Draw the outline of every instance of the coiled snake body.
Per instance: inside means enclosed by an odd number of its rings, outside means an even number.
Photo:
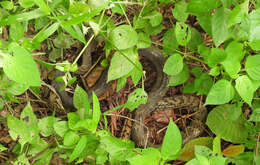
[[[172,97],[163,98],[165,94],[168,89],[168,77],[163,71],[164,59],[162,54],[150,48],[148,49],[143,49],[139,50],[139,55],[141,55],[150,62],[152,63],[157,74],[156,76],[156,80],[150,91],[148,95],[148,100],[146,104],[142,104],[135,111],[135,119],[143,124],[146,115],[155,111],[163,111],[170,108],[176,109],[185,107],[195,114],[191,117],[192,119],[189,126],[186,127],[186,131],[190,135],[185,137],[184,133],[182,133],[184,137],[183,138],[184,143],[188,141],[192,138],[199,136],[204,131],[199,124],[206,118],[206,112],[205,108],[200,108],[200,102],[198,98],[190,95],[176,95]],[[141,147],[152,146],[156,146],[147,141],[146,134],[144,127],[137,122],[134,122],[131,130],[132,134],[132,138],[137,146]],[[99,80],[95,86],[93,90],[97,93],[98,96],[105,92],[108,86],[105,82],[106,82],[106,76],[107,72],[104,72]],[[73,106],[73,100],[65,91],[59,93],[63,102],[65,106],[72,108]],[[84,55],[83,60],[90,57],[91,49],[86,50],[86,55]],[[59,87],[63,84],[55,82],[53,84],[55,88],[59,91]],[[56,74],[59,75],[59,73]]]

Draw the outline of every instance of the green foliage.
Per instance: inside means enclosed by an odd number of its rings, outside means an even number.
[[[15,1],[0,1],[1,10],[0,19],[1,34],[6,27],[9,39],[2,38],[0,42],[0,108],[9,107],[11,102],[20,103],[16,96],[22,94],[29,88],[41,86],[42,82],[36,62],[41,65],[48,68],[55,68],[66,73],[62,76],[58,77],[57,81],[64,82],[61,90],[75,82],[77,77],[72,77],[71,73],[78,70],[77,63],[86,48],[93,39],[100,38],[105,44],[106,59],[103,60],[102,65],[109,66],[107,82],[117,79],[117,92],[124,86],[130,76],[136,86],[141,79],[142,86],[129,95],[127,102],[121,106],[132,111],[142,104],[147,103],[148,95],[144,89],[143,79],[143,68],[138,57],[138,49],[151,48],[153,44],[162,47],[162,51],[167,58],[162,71],[170,76],[168,86],[184,85],[183,93],[195,93],[199,95],[206,95],[205,105],[219,105],[209,112],[206,123],[211,131],[217,136],[212,143],[212,139],[201,139],[193,141],[181,150],[181,135],[177,126],[171,121],[166,132],[161,149],[149,148],[143,149],[135,148],[133,142],[120,140],[98,127],[102,114],[97,96],[93,93],[90,101],[87,94],[81,87],[77,86],[74,92],[73,104],[78,111],[67,113],[67,120],[62,120],[54,116],[47,116],[41,119],[37,119],[29,102],[22,112],[19,119],[11,115],[6,119],[11,138],[18,141],[19,152],[15,164],[29,164],[29,160],[34,159],[35,164],[48,164],[55,151],[68,162],[79,163],[86,161],[92,164],[104,164],[109,162],[113,164],[165,164],[170,160],[178,159],[188,161],[186,165],[201,164],[225,164],[232,162],[239,165],[246,164],[259,163],[258,151],[250,152],[244,152],[244,148],[252,149],[257,140],[255,135],[259,130],[259,107],[256,102],[259,98],[260,76],[260,15],[259,0],[192,0],[188,1],[182,0],[174,1],[168,0],[150,1],[140,0],[132,2],[108,0],[66,1],[24,0]],[[85,46],[73,62],[64,61],[60,63],[56,63],[64,50],[69,48],[78,40]],[[51,49],[49,59],[52,63],[35,59],[32,52],[38,52],[40,47],[45,41]],[[161,12],[165,5],[171,5],[170,17],[171,27],[165,26],[165,14]],[[221,152],[220,145],[221,139],[234,143],[241,143],[236,147],[227,149]],[[128,18],[128,10],[127,5],[137,5],[141,10]],[[247,120],[241,110],[242,104],[247,104],[252,110]],[[125,20],[117,23],[106,14],[111,12],[115,15],[122,15]],[[213,39],[213,45],[204,45],[202,38],[203,32]],[[162,43],[154,42],[154,35],[162,33]],[[54,144],[48,144],[43,137],[56,139]],[[192,22],[190,18],[195,20],[198,24],[190,26]],[[5,146],[0,145],[0,152],[6,150]],[[29,27],[34,27],[33,33],[29,31]],[[196,151],[187,154],[187,150],[195,150]],[[91,36],[87,41],[85,35]]]

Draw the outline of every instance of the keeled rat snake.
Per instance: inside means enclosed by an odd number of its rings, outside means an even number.
[[[171,108],[176,109],[184,107],[188,107],[190,111],[195,114],[191,116],[191,121],[189,125],[186,130],[189,135],[185,135],[184,131],[182,131],[183,137],[183,142],[185,143],[191,139],[197,137],[201,135],[203,131],[201,124],[206,116],[206,112],[205,108],[200,108],[200,102],[198,98],[194,96],[188,95],[176,95],[172,97],[163,98],[166,93],[168,89],[168,77],[163,71],[164,59],[163,54],[160,53],[151,48],[141,49],[137,52],[147,60],[152,63],[157,74],[156,76],[156,80],[149,93],[148,94],[148,99],[147,103],[139,106],[135,111],[135,120],[143,123],[146,115],[155,111],[162,111],[166,108]],[[145,135],[148,133],[145,131],[144,127],[137,122],[134,122],[131,130],[132,132],[132,138],[138,147],[151,146],[156,146],[155,144],[151,144],[147,139]],[[67,92],[58,90],[64,84],[57,82],[54,80],[52,84],[59,94],[63,103],[65,107],[73,109],[73,97],[69,96]],[[107,89],[109,85],[106,83],[107,71],[104,71],[101,76],[92,89],[98,96],[102,95]],[[82,65],[88,65],[91,57],[92,48],[93,44],[91,44],[86,50],[82,60]],[[57,70],[56,77],[63,74]],[[91,91],[87,91],[91,96]]]

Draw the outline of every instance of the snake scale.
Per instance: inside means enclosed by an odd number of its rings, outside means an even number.
[[[164,98],[165,95],[168,89],[168,77],[163,71],[163,66],[165,61],[163,55],[157,51],[151,48],[141,49],[137,52],[147,60],[152,63],[156,72],[156,80],[148,94],[148,99],[147,103],[139,106],[135,111],[135,120],[140,122],[133,122],[131,130],[132,138],[138,147],[154,146],[157,147],[155,144],[152,144],[147,141],[147,133],[144,128],[145,127],[139,123],[144,123],[145,117],[148,114],[150,114],[156,111],[163,111],[170,108],[175,109],[181,108],[185,107],[189,109],[191,113],[195,113],[191,117],[191,122],[186,128],[186,136],[183,130],[182,132],[183,138],[183,143],[185,143],[191,139],[197,137],[202,134],[203,130],[200,125],[206,117],[206,108],[200,108],[200,101],[197,97],[190,95],[177,95],[170,97]],[[68,92],[62,91],[60,93],[59,89],[63,84],[58,82],[53,81],[53,85],[58,92],[65,107],[73,108],[73,98],[66,93]],[[108,84],[106,84],[106,76],[107,72],[103,72],[101,76],[95,85],[92,90],[94,90],[98,96],[102,95],[108,88]],[[83,56],[83,65],[88,63],[90,57],[91,51],[91,47],[88,47]],[[57,71],[56,76],[62,75],[61,73]],[[88,94],[91,94],[91,91],[88,91]]]

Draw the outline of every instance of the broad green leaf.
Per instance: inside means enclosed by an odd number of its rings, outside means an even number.
[[[217,47],[222,43],[227,40],[229,36],[228,21],[230,13],[230,10],[229,10],[225,8],[218,8],[214,14],[212,18],[212,35],[215,46]]]
[[[232,1],[234,0],[221,0],[222,3],[225,8],[229,8],[232,4]]]
[[[76,25],[80,24],[85,21],[87,22],[91,17],[91,13],[86,13],[82,14],[80,16],[74,17],[73,17],[69,20],[60,20],[62,21],[61,24],[63,26],[69,26]]]
[[[152,11],[148,16],[144,16],[143,19],[149,19],[149,21],[152,27],[155,27],[161,24],[163,18],[161,13],[157,11]]]
[[[33,6],[34,4],[35,6],[34,0],[19,0],[19,4],[24,8],[28,8]]]
[[[137,47],[138,49],[145,48],[149,48],[152,44],[152,42],[149,36],[150,35],[145,34],[147,33],[140,32],[139,34],[138,32],[138,36]]]
[[[20,95],[24,93],[29,87],[27,84],[18,83],[14,81],[11,81],[7,84],[9,85],[5,88],[7,93],[9,93],[13,95]]]
[[[211,148],[212,146],[213,139],[209,137],[201,137],[191,140],[187,143],[186,143],[182,149],[180,154],[178,158],[176,159],[184,161],[188,161],[194,158],[195,157],[194,150],[196,145],[205,146]]]
[[[14,6],[12,2],[8,1],[2,1],[1,3],[0,1],[0,5],[4,8],[8,10],[14,9],[13,8]]]
[[[202,37],[200,33],[201,32],[199,32],[194,28],[190,28],[191,30],[191,38],[187,45],[188,49],[192,51],[195,51],[199,48],[197,47],[203,43]]]
[[[111,8],[111,9],[113,13],[117,13],[123,15],[124,13],[125,11],[126,13],[126,6],[125,5],[117,4],[112,4],[115,6]]]
[[[44,0],[34,0],[35,4],[40,7],[41,10],[45,13],[49,15],[50,13],[50,9],[47,4],[46,4]]]
[[[234,95],[235,92],[233,87],[230,81],[224,80],[226,79],[221,79],[214,84],[210,90],[210,91],[206,99],[206,101],[205,105],[216,105],[223,104],[227,103],[233,99]]]
[[[55,131],[60,137],[64,137],[65,133],[67,132],[69,128],[68,127],[68,122],[66,121],[59,121],[55,122],[53,126]]]
[[[194,14],[197,14],[209,12],[214,9],[218,7],[220,5],[220,1],[218,0],[190,0],[187,7],[187,12]]]
[[[233,110],[232,105],[220,105],[213,109],[208,115],[206,123],[207,125],[213,133],[225,140],[231,142],[235,143],[239,143],[243,141],[248,137],[248,133],[246,128],[245,125],[246,120],[243,114],[238,118],[235,120],[230,120],[227,118],[227,114],[231,112],[228,112]]]
[[[67,31],[71,36],[85,44],[86,44],[85,38],[84,35],[78,26],[79,25],[75,25],[73,26],[62,26],[63,30],[64,28],[66,32]]]
[[[123,88],[126,84],[127,78],[128,75],[125,76],[118,79],[117,78],[117,83],[116,86],[117,84],[116,88],[116,92],[117,92]]]
[[[235,83],[236,81],[236,83],[235,87],[237,91],[244,101],[251,106],[251,104],[255,90],[254,90],[252,81],[250,79],[247,75],[242,75],[244,76],[240,76],[236,79]]]
[[[130,73],[132,80],[134,84],[135,85],[139,84],[137,83],[141,80],[143,73],[142,71],[143,69],[142,65],[138,60],[136,64],[138,67],[139,68],[135,67],[134,67],[132,71]]]
[[[163,50],[165,55],[167,55],[171,54],[176,53],[176,49],[177,50],[179,45],[177,41],[175,35],[176,37],[175,33],[174,28],[172,28],[167,31],[166,32],[164,35],[163,40]]]
[[[148,96],[146,92],[145,92],[143,88],[137,88],[136,90],[132,92],[128,98],[127,102],[125,103],[125,107],[129,109],[131,111],[132,111],[137,108],[140,104],[146,104],[147,100],[148,100]]]
[[[223,165],[227,164],[228,160],[227,162],[228,159],[225,157],[219,156],[213,156],[209,158],[209,160],[210,164],[219,165]]]
[[[148,23],[143,30],[144,30],[145,33],[149,35],[156,35],[162,32],[162,31],[165,27],[164,28],[163,24],[161,24],[155,27],[152,26]]]
[[[162,159],[165,160],[175,160],[180,154],[182,143],[182,137],[179,129],[175,123],[174,124],[172,120],[170,120],[169,124],[164,137],[161,149]]]
[[[198,165],[199,163],[199,161],[195,158],[191,160],[186,163],[185,165]]]
[[[216,155],[221,156],[221,140],[220,136],[216,136],[213,140],[213,150],[212,148],[213,152],[213,155]]]
[[[2,152],[8,149],[5,147],[1,144],[0,145],[0,152]]]
[[[45,117],[39,120],[38,125],[39,130],[42,136],[46,137],[50,136],[54,133],[54,129],[53,126],[55,122],[55,117],[53,116],[49,116]]]
[[[107,82],[111,81],[112,80],[118,79],[118,78],[122,77],[130,72],[134,67],[134,65],[132,63],[137,63],[136,62],[138,58],[138,53],[133,49],[131,48],[129,49],[118,51],[114,54],[111,60],[110,66],[108,72],[108,78]],[[128,60],[130,60],[133,62],[131,63],[130,61]]]
[[[249,121],[256,122],[260,122],[260,108],[255,108],[257,109],[253,109],[253,111],[251,115],[250,116]]]
[[[178,21],[185,22],[188,17],[188,13],[186,11],[188,3],[187,3],[184,1],[180,1],[176,3],[174,9],[172,9],[172,13],[175,19],[176,18]]]
[[[171,76],[169,82],[168,86],[175,86],[185,83],[189,78],[190,77],[189,70],[186,64],[185,63],[183,69],[179,74]]]
[[[145,148],[147,149],[143,149],[134,156],[126,159],[130,162],[131,165],[141,165],[145,164],[154,165],[158,165],[161,157],[161,153],[157,150],[159,149],[153,148]]]
[[[76,125],[80,120],[79,116],[75,113],[73,112],[71,112],[67,114],[68,122],[68,127],[73,130],[75,130],[75,127]]]
[[[67,132],[66,132],[64,136],[63,143],[65,146],[72,146],[78,143],[78,142],[80,138],[80,136],[76,133],[78,132],[73,131],[69,131]]]
[[[121,25],[117,27],[110,33],[109,38],[109,39],[114,46],[116,46],[117,49],[121,50],[130,48],[136,45],[138,40],[138,36],[136,32],[131,26],[127,25]]]
[[[183,57],[179,54],[176,53],[176,54],[171,55],[167,60],[164,65],[163,72],[164,72],[169,75],[176,75],[180,73],[183,69]]]
[[[209,34],[211,37],[212,35],[212,22],[211,24],[212,20],[212,15],[210,13],[206,13],[204,14],[199,14],[197,17],[197,19],[200,25],[203,29],[203,30]]]
[[[88,13],[90,9],[88,4],[87,4],[83,2],[72,1],[74,2],[70,3],[69,9],[69,13],[75,16],[79,16],[84,13],[84,14]]]
[[[190,40],[191,38],[191,31],[190,26],[189,28],[186,24],[181,22],[177,22],[176,25],[175,29],[175,33],[176,39],[179,44],[183,46],[186,46]]]
[[[80,156],[80,155],[84,150],[87,144],[87,137],[88,136],[85,135],[81,136],[81,137],[79,141],[75,147],[75,148],[70,156],[70,157],[69,161],[70,163],[78,157]]]
[[[98,98],[94,92],[92,92],[93,104],[93,116],[92,120],[93,126],[93,131],[95,132],[97,128],[101,115],[100,106]]]
[[[248,43],[251,48],[256,51],[260,50],[260,40],[254,40]]]
[[[223,66],[225,70],[229,75],[229,76],[234,79],[239,75],[237,75],[241,68],[241,64],[240,63],[243,58],[244,58],[245,52],[243,50],[243,45],[237,42],[234,41],[230,43],[225,50],[225,51],[227,55],[226,59],[222,62],[221,63]]]
[[[30,142],[30,147],[28,149],[28,153],[26,154],[31,155],[37,154],[43,151],[48,147],[48,143],[44,140],[38,136],[38,138],[36,138]]]
[[[209,159],[208,158],[212,153],[212,152],[208,147],[202,146],[195,146],[195,154],[197,159],[199,163],[199,164],[206,165],[210,165]]]
[[[29,102],[23,110],[20,116],[20,120],[27,121],[25,122],[29,124],[31,128],[35,127],[37,128],[38,119],[37,118],[33,111],[32,107],[30,103]]]
[[[22,47],[15,43],[10,44],[10,51],[13,52],[13,56],[9,55],[4,57],[3,66],[4,71],[8,78],[15,81],[19,83],[22,83],[31,86],[40,86],[41,84],[40,74],[36,65],[31,55]]]
[[[249,15],[249,40],[250,42],[256,40],[260,40],[260,34],[259,36],[260,28],[260,9],[256,9],[258,10],[253,10]]]
[[[242,22],[243,18],[244,20],[247,14],[248,14],[248,10],[249,0],[245,0],[242,4],[238,5],[235,5],[237,6],[233,9],[232,10],[230,14],[230,16],[228,22],[228,27],[230,27],[238,23]]]
[[[54,152],[56,152],[56,148],[53,148],[49,149],[38,156],[37,159],[40,159],[33,164],[36,165],[50,164],[50,162],[52,158]]]
[[[222,69],[218,66],[214,66],[214,67],[210,69],[209,74],[210,75],[215,77],[219,75],[221,70]]]
[[[98,35],[101,29],[100,28],[99,24],[93,21],[89,21],[89,24],[93,31],[96,37]]]
[[[19,143],[21,143],[22,147],[26,144],[26,143],[31,141],[30,129],[27,124],[20,120],[12,116],[8,116],[7,120],[7,124],[9,129],[9,133],[12,139],[16,141],[19,136]]]
[[[9,33],[10,37],[13,41],[18,41],[23,38],[24,34],[24,29],[21,23],[20,22],[16,22],[16,23],[10,25]]]
[[[245,146],[241,145],[231,145],[229,146],[222,151],[222,154],[227,157],[234,157],[244,152],[245,148]]]
[[[227,55],[225,51],[223,49],[217,48],[212,48],[211,51],[210,56],[208,58],[208,64],[210,67],[214,67],[215,66],[226,59]]]
[[[0,21],[0,26],[4,26],[15,23],[18,21],[19,22],[24,22],[34,19],[44,16],[46,16],[46,14],[40,9],[36,9],[28,12],[12,15],[8,16],[8,17],[1,20]]]
[[[90,115],[91,115],[90,107],[90,103],[88,99],[88,95],[85,90],[81,88],[81,87],[77,85],[74,93],[73,99],[73,103],[75,107],[78,111],[77,112],[80,118],[83,119],[87,116]]]
[[[33,39],[33,42],[37,43],[41,43],[42,42],[46,39],[51,35],[59,28],[60,24],[59,22],[56,22],[54,23],[46,29],[44,29],[35,35]]]
[[[208,94],[210,90],[213,85],[213,81],[211,77],[210,78],[209,74],[205,73],[202,73],[199,77],[195,79],[194,83],[194,87],[197,92],[198,95],[204,95],[202,94],[206,95]]]
[[[104,6],[104,4],[107,4],[108,0],[88,0],[88,4],[92,9],[96,9]]]
[[[254,80],[260,80],[260,56],[259,54],[257,55],[252,56],[252,55],[247,57],[245,65],[245,69],[248,74],[250,77],[251,78]]]
[[[99,134],[100,138],[100,141],[101,145],[105,148],[103,149],[106,150],[112,158],[113,158],[120,161],[125,161],[129,158],[136,155],[136,152],[133,152],[133,150],[135,147],[133,142],[129,140],[124,141],[118,138],[114,137],[109,134],[105,133],[107,134]]]

